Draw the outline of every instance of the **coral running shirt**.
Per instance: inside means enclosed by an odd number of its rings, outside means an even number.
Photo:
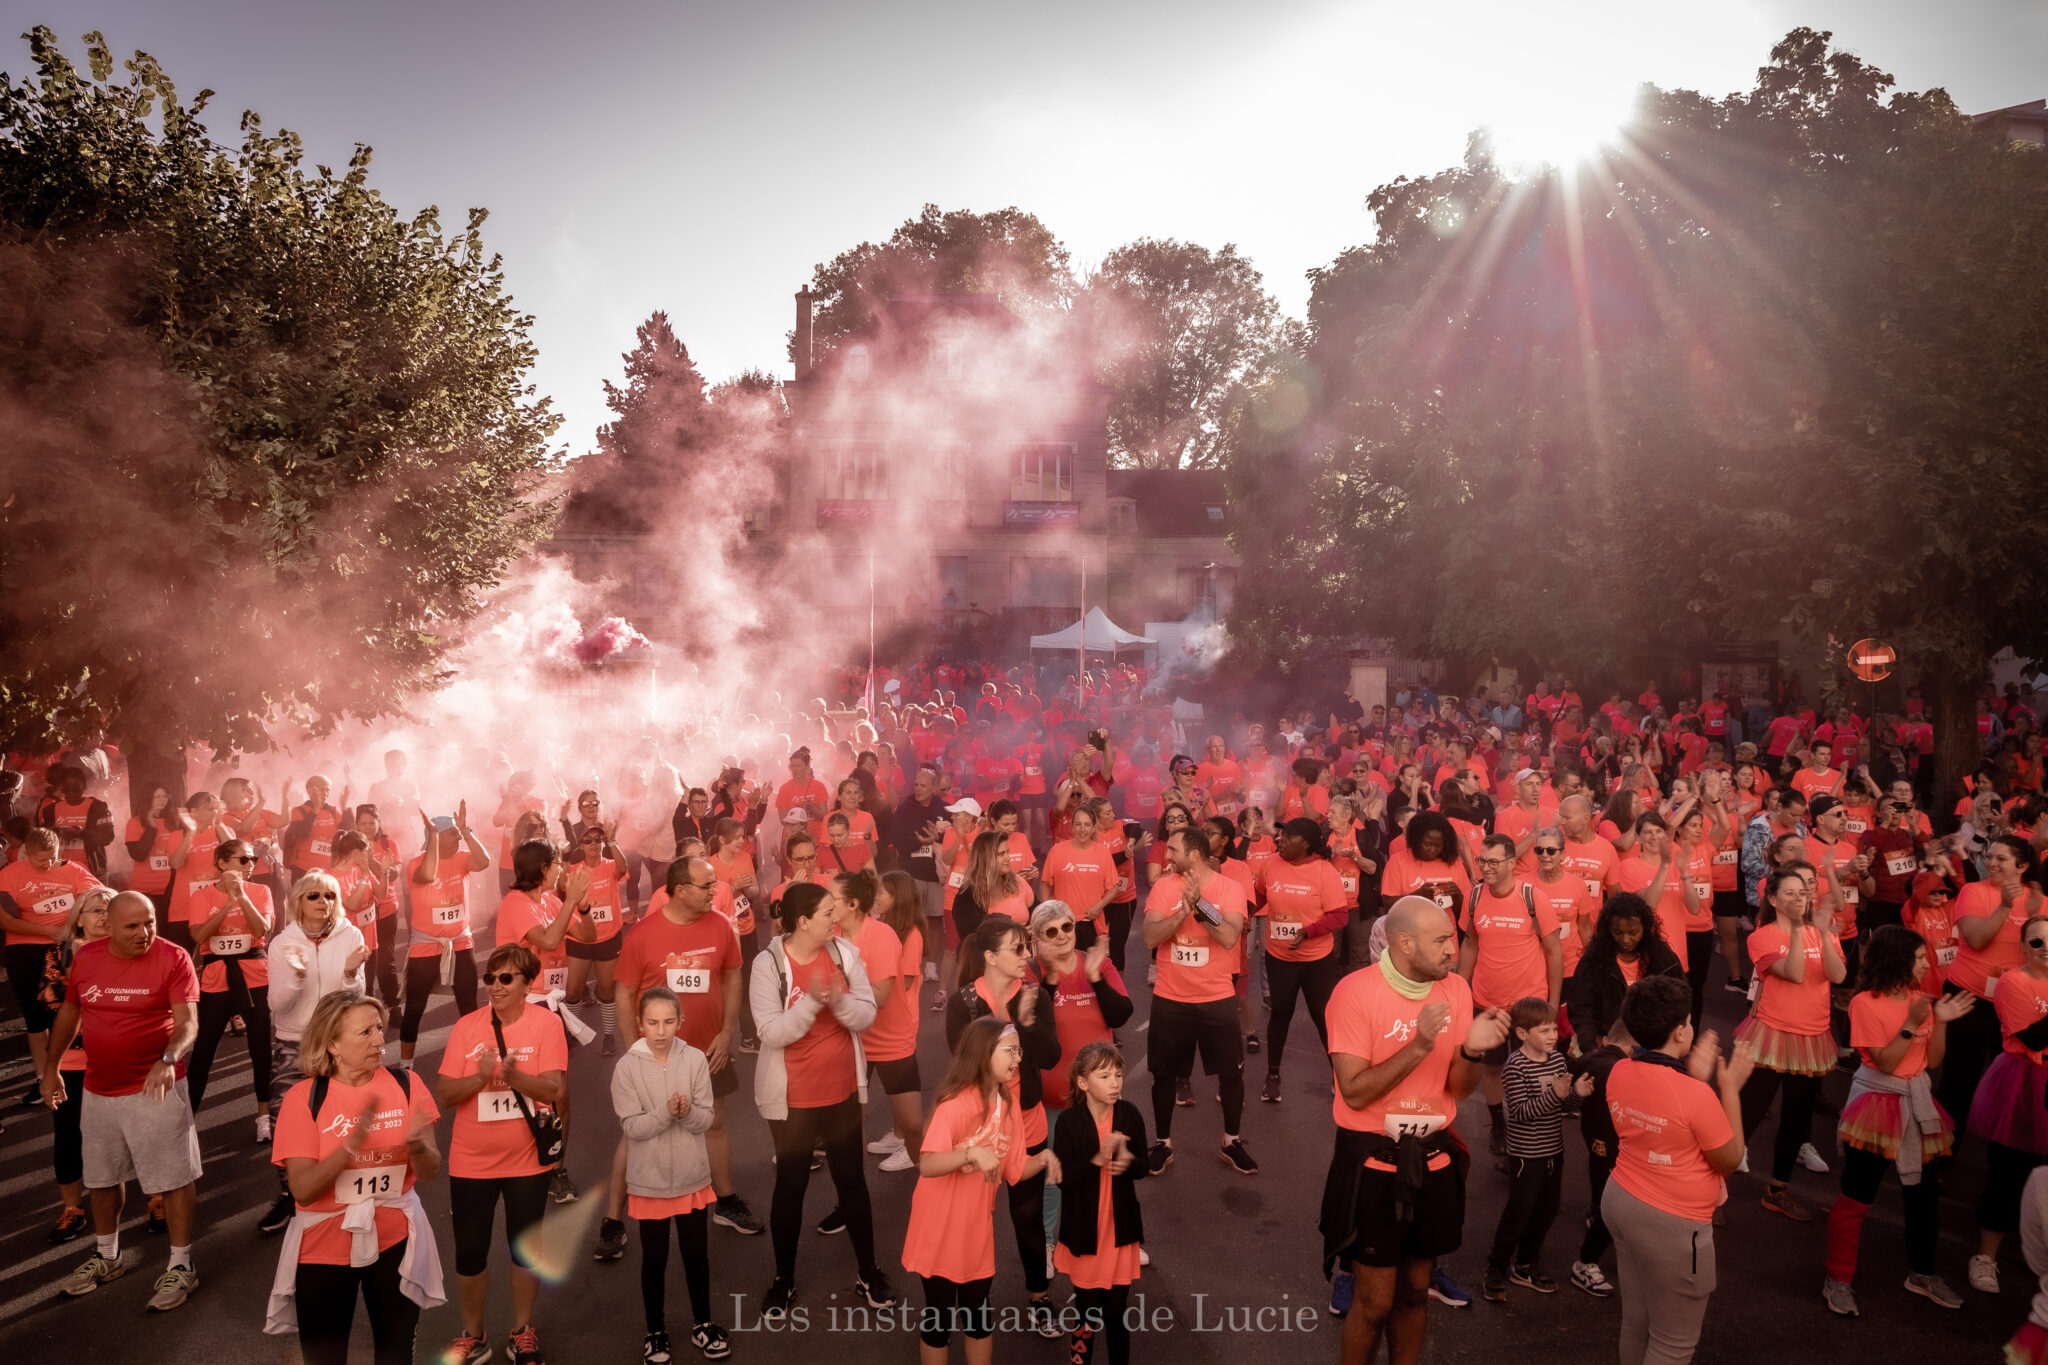
[[[1240,958],[1235,943],[1227,950],[1217,943],[1206,924],[1190,913],[1171,937],[1156,948],[1157,975],[1153,990],[1155,997],[1189,1003],[1204,1003],[1231,998],[1234,994],[1233,973]],[[1220,914],[1243,917],[1248,913],[1245,890],[1231,879],[1216,872],[1202,888],[1202,901]],[[1148,897],[1144,911],[1146,918],[1170,918],[1179,911],[1185,880],[1181,875],[1170,873],[1157,881]]]
[[[1974,948],[1958,934],[1955,954],[1948,970],[1948,981],[1987,1000],[1993,999],[1997,980],[2004,973],[2020,967],[2025,955],[2019,938],[2025,919],[2031,912],[2031,897],[2022,889],[1992,941],[1981,949]],[[2003,901],[2000,887],[1980,881],[1965,885],[1953,899],[1953,918],[1956,924],[1969,917],[1988,917],[1996,913]]]
[[[1783,923],[1774,922],[1752,931],[1747,946],[1760,984],[1753,1011],[1761,1022],[1783,1033],[1814,1036],[1829,1032],[1830,983],[1826,975],[1821,934],[1812,925],[1801,925],[1804,964],[1801,981],[1794,983],[1769,970],[1791,952],[1790,932]],[[1828,933],[1827,940],[1834,941],[1839,955],[1839,939]]]
[[[469,951],[473,946],[467,902],[468,859],[465,849],[442,860],[435,880],[422,885],[413,879],[425,856],[415,857],[406,864],[403,876],[410,907],[411,938],[407,957],[412,958],[439,956],[443,941],[453,941],[456,951]]]
[[[969,1166],[940,1177],[920,1176],[914,1191],[902,1262],[907,1272],[965,1284],[994,1276],[994,1206],[1001,1186],[1020,1178],[1026,1159],[1025,1142],[1014,1094],[1006,1087],[999,1087],[992,1106],[985,1108],[983,1095],[971,1089],[939,1101],[925,1127],[922,1151],[936,1153],[957,1150],[968,1144],[995,1151],[1000,1161],[999,1180],[991,1181]]]
[[[530,984],[533,992],[542,994],[557,989],[566,990],[568,980],[566,934],[553,950],[545,949],[531,935],[533,930],[549,928],[560,913],[563,903],[553,891],[543,891],[538,898],[526,891],[515,889],[506,894],[500,904],[495,923],[495,947],[522,941],[540,960],[541,974]]]
[[[627,930],[615,968],[615,981],[626,984],[634,993],[637,1020],[637,994],[657,985],[675,991],[682,1004],[682,1022],[678,1037],[707,1054],[723,1023],[724,975],[741,969],[742,953],[732,920],[712,909],[686,924],[678,924],[651,903],[648,915]]]
[[[230,907],[208,939],[194,944],[202,964],[200,980],[203,993],[220,993],[230,988],[225,958],[237,958],[245,985],[252,989],[269,985],[265,952],[266,936],[257,932],[237,902]],[[199,929],[229,901],[227,896],[217,885],[192,896],[186,903],[187,921],[196,940]],[[276,927],[276,915],[269,888],[257,882],[244,882],[244,889],[266,920]]]
[[[1907,997],[1893,998],[1865,991],[1854,995],[1849,1006],[1850,1046],[1857,1048],[1866,1064],[1878,1069],[1877,1054],[1890,1045],[1905,1028],[1911,1000]],[[1932,1032],[1932,1012],[1913,1031],[1914,1037],[1893,1075],[1902,1081],[1927,1070],[1928,1043]]]
[[[784,1050],[787,1079],[787,1103],[790,1108],[819,1108],[833,1106],[856,1094],[854,1037],[828,1008],[821,1008],[807,1033]],[[827,948],[822,948],[808,965],[788,958],[789,978],[784,1008],[794,1008],[807,994],[820,990],[827,975],[836,978],[841,991],[850,984]]]
[[[2003,973],[1996,989],[1993,1001],[2004,1037],[2003,1050],[2039,1066],[2048,1060],[2048,1049],[2030,1050],[2014,1035],[2048,1017],[2048,981],[2036,979],[2022,968]]]
[[[520,1097],[536,1114],[550,1107],[503,1086],[481,1090],[456,1108],[447,1166],[449,1176],[481,1179],[534,1175],[552,1168],[541,1164],[532,1133],[518,1105]],[[562,1022],[552,1011],[537,1005],[525,1004],[519,1017],[503,1029],[506,1049],[523,1073],[536,1076],[567,1070],[567,1044]],[[438,1074],[442,1079],[457,1079],[477,1074],[484,1059],[500,1056],[489,1005],[459,1018],[451,1030]]]
[[[1523,884],[1517,883],[1506,897],[1498,897],[1484,884],[1461,907],[1459,929],[1478,940],[1471,984],[1472,997],[1479,1008],[1508,1008],[1522,998],[1550,999],[1551,991],[1542,940],[1560,929],[1549,898],[1531,893],[1525,898]],[[1534,920],[1531,924],[1530,905],[1534,904]]]
[[[1054,845],[1046,857],[1043,879],[1050,897],[1064,901],[1072,910],[1078,921],[1102,922],[1102,911],[1094,907],[1111,894],[1120,876],[1113,852],[1098,840],[1083,849],[1069,841]]]
[[[862,1036],[863,1053],[868,1060],[879,1062],[899,1060],[914,1054],[918,1020],[916,1016],[916,986],[921,977],[921,960],[905,956],[903,943],[890,925],[871,914],[865,917],[852,944],[859,952],[871,985],[886,981],[895,982],[886,1003],[878,1007],[874,1021]]]
[[[168,1045],[173,1031],[171,1007],[175,1003],[196,1004],[200,995],[198,977],[186,951],[158,937],[144,954],[126,959],[115,956],[105,938],[78,947],[67,980],[67,999],[78,1003],[80,1033],[86,1040],[85,1088],[96,1096],[115,1097],[140,1093],[149,1073]],[[177,1076],[186,1075],[186,1063],[180,1060],[175,1067]]]
[[[324,1122],[309,1110],[316,1081],[304,1078],[292,1087],[280,1105],[272,1149],[272,1162],[282,1168],[290,1157],[320,1162],[346,1143],[367,1104],[376,1104],[366,1137],[325,1194],[311,1203],[296,1204],[307,1213],[343,1214],[356,1203],[374,1202],[378,1251],[387,1251],[409,1235],[409,1222],[403,1211],[380,1202],[403,1195],[416,1184],[404,1135],[415,1119],[437,1120],[440,1112],[425,1081],[408,1071],[405,1091],[384,1065],[378,1065],[366,1086],[351,1086],[331,1078],[323,1106]],[[353,1240],[339,1217],[332,1217],[305,1230],[300,1246],[299,1263],[349,1266]]]
[[[1558,926],[1563,977],[1569,978],[1583,954],[1585,923],[1596,920],[1601,904],[1600,899],[1587,890],[1584,882],[1575,877],[1563,875],[1555,882],[1544,882],[1539,875],[1525,880],[1540,902],[1547,902]]]
[[[1682,1219],[1708,1223],[1725,1196],[1725,1182],[1706,1161],[1705,1152],[1722,1147],[1735,1137],[1724,1107],[1714,1089],[1683,1071],[1657,1063],[1624,1058],[1614,1064],[1605,1089],[1608,1107],[1621,1144],[1612,1178],[1631,1194],[1656,1209]]]
[[[1320,961],[1333,951],[1333,935],[1306,936],[1305,928],[1334,912],[1346,909],[1351,902],[1344,893],[1341,874],[1331,862],[1317,857],[1296,865],[1276,856],[1263,862],[1256,878],[1256,890],[1262,895],[1266,919],[1265,944],[1267,953],[1277,960],[1296,962]]]
[[[1474,1011],[1471,990],[1462,977],[1452,974],[1434,983],[1422,998],[1411,1001],[1393,989],[1377,966],[1352,972],[1339,982],[1326,1009],[1331,1054],[1344,1053],[1376,1066],[1403,1049],[1416,1034],[1418,1015],[1430,1002],[1441,1001],[1449,1007],[1449,1020],[1424,1059],[1389,1090],[1364,1108],[1352,1108],[1338,1088],[1333,1099],[1333,1117],[1339,1128],[1398,1137],[1403,1131],[1432,1132],[1453,1120],[1458,1106],[1447,1085],[1455,1051],[1465,1043]]]
[[[9,895],[16,905],[16,917],[32,925],[57,927],[62,925],[81,894],[102,884],[79,864],[61,860],[54,862],[47,870],[39,872],[24,858],[0,867],[0,891]],[[54,941],[50,938],[10,931],[5,936],[6,946],[49,947]]]

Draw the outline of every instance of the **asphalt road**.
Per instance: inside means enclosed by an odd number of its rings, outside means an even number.
[[[1142,1358],[1274,1362],[1334,1357],[1338,1339],[1317,1265],[1316,1207],[1330,1148],[1329,1077],[1311,1028],[1296,1026],[1282,1105],[1250,1104],[1245,1139],[1264,1168],[1255,1178],[1236,1175],[1214,1156],[1221,1124],[1212,1084],[1197,1076],[1198,1107],[1176,1113],[1177,1162],[1163,1177],[1140,1184],[1153,1263],[1136,1289],[1146,1324],[1133,1349]],[[44,1236],[55,1209],[49,1117],[14,1105],[28,1071],[19,1061],[0,1075],[0,1346],[46,1361],[142,1351],[223,1365],[294,1360],[293,1342],[259,1332],[278,1247],[253,1226],[277,1188],[265,1150],[254,1145],[247,1056],[229,1039],[201,1121],[205,1161],[197,1258],[203,1285],[182,1310],[151,1316],[142,1308],[165,1257],[164,1239],[141,1233],[141,1199],[132,1196],[123,1239],[131,1273],[83,1300],[61,1298],[58,1283],[91,1252],[89,1238],[52,1248]],[[1796,1225],[1758,1207],[1761,1178],[1736,1177],[1719,1246],[1719,1281],[1698,1359],[1988,1360],[2023,1319],[2033,1284],[2011,1239],[1999,1298],[1964,1289],[1979,1168],[1970,1149],[1944,1203],[1941,1270],[1969,1299],[1962,1312],[1946,1312],[1898,1287],[1905,1273],[1896,1187],[1886,1187],[1865,1227],[1860,1320],[1832,1318],[1818,1299],[1824,1222]],[[585,1048],[572,1061],[575,1124],[569,1162],[586,1198],[549,1212],[550,1255],[562,1269],[536,1314],[544,1348],[554,1362],[637,1360],[641,1334],[636,1243],[621,1263],[591,1262],[598,1189],[618,1132],[608,1107],[608,1060]],[[854,1266],[845,1240],[806,1233],[799,1264],[799,1306],[810,1310],[803,1334],[760,1331],[756,1306],[773,1273],[768,1239],[712,1228],[713,1293],[740,1360],[801,1344],[846,1365],[908,1359],[916,1344],[901,1322],[885,1330],[849,1317]],[[1619,1300],[1594,1301],[1566,1285],[1553,1297],[1513,1288],[1508,1304],[1432,1310],[1426,1360],[1601,1361],[1615,1358]],[[1474,1292],[1507,1182],[1485,1157],[1485,1115],[1468,1103],[1459,1123],[1476,1152],[1464,1246],[1449,1265]],[[879,1173],[868,1165],[883,1264],[915,1305],[916,1285],[896,1264],[915,1175]],[[765,1218],[772,1178],[766,1123],[739,1104],[732,1117],[738,1187]],[[1587,1199],[1581,1155],[1572,1129],[1563,1211],[1544,1260],[1565,1281]],[[998,1211],[997,1308],[1025,1301],[1005,1211]],[[1064,1363],[1064,1344],[1010,1333],[999,1347],[1007,1358]],[[456,1332],[452,1303],[423,1315],[419,1348],[426,1359]],[[928,1084],[944,1069],[941,1018],[926,1010],[920,1051]],[[419,1059],[430,1075],[454,1008],[442,1001],[430,1013]],[[421,1187],[435,1224],[453,1293],[446,1187]],[[495,1343],[510,1325],[501,1240],[488,1325]],[[670,1325],[685,1356],[688,1309],[679,1265],[671,1261]],[[1141,1032],[1125,1036],[1135,1066],[1126,1090],[1150,1116]],[[1799,1173],[1794,1186],[1824,1211],[1834,1177]],[[834,1203],[827,1172],[812,1179],[806,1219],[820,1218]],[[1724,1037],[1738,999],[1715,983],[1710,994]],[[369,1360],[367,1327],[359,1317],[355,1356]],[[886,1108],[871,1107],[869,1136],[883,1131]],[[1829,1092],[1839,1102],[1847,1077],[1835,1078]],[[1818,1142],[1832,1159],[1831,1129]]]

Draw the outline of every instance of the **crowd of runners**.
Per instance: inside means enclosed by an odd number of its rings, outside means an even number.
[[[608,1167],[592,1258],[638,1257],[648,1365],[673,1359],[666,1290],[672,1242],[683,1267],[691,1348],[713,1360],[734,1350],[711,1293],[721,1237],[767,1235],[775,1269],[757,1302],[766,1323],[803,1311],[799,1256],[842,1234],[869,1308],[915,1312],[924,1362],[991,1359],[999,1202],[1008,1205],[1028,1332],[1065,1341],[1072,1364],[1130,1358],[1129,1295],[1147,1265],[1140,1182],[1256,1179],[1260,1106],[1282,1103],[1287,1045],[1303,1013],[1328,1055],[1333,1140],[1320,1220],[1321,1263],[1346,1362],[1419,1360],[1429,1308],[1473,1303],[1444,1263],[1463,1243],[1474,1156],[1452,1121],[1476,1090],[1505,1199],[1476,1297],[1572,1291],[1617,1303],[1623,1365],[1690,1360],[1716,1283],[1715,1233],[1728,1198],[1752,1198],[1811,1235],[1815,1312],[1893,1314],[2011,1303],[2010,1361],[2048,1363],[2048,1286],[2027,1312],[2005,1281],[2048,1276],[2048,836],[2036,698],[2017,687],[1978,704],[1985,763],[1961,791],[1932,791],[1933,729],[1911,691],[1897,713],[1815,712],[1793,697],[1614,695],[1592,707],[1561,677],[1512,696],[1440,697],[1417,685],[1382,704],[1188,723],[1128,665],[1080,677],[950,663],[889,674],[808,711],[639,736],[615,754],[480,752],[460,772],[421,772],[396,748],[360,797],[345,772],[293,781],[271,757],[193,761],[180,788],[132,782],[111,745],[8,761],[0,906],[7,974],[53,1129],[50,1241],[91,1240],[62,1293],[81,1298],[141,1264],[121,1243],[130,1185],[167,1245],[148,1308],[170,1312],[198,1290],[199,1113],[223,1045],[247,1048],[255,1083],[248,1142],[267,1146],[278,1188],[259,1230],[281,1240],[265,1330],[296,1335],[307,1362],[341,1365],[360,1299],[380,1362],[414,1360],[420,1310],[456,1300],[449,1365],[543,1360],[532,1232],[579,1191],[563,1157]],[[1890,1177],[1904,1206],[1904,1286],[1858,1283],[1861,1229]],[[1966,1266],[1937,1257],[1940,1185],[1959,1153],[1985,1172]],[[773,1135],[773,1188],[736,1186],[728,1113],[751,1104]],[[593,1159],[567,1079],[586,1067],[606,1075],[621,1138]],[[877,1227],[868,1183],[915,1175],[908,1226]],[[1175,1135],[1199,1065],[1221,1104],[1214,1133]],[[511,1322],[485,1323],[498,1228],[509,1250]],[[420,1192],[453,1211],[453,1294]],[[1710,991],[1744,997],[1731,1039],[1706,1027]],[[803,1196],[822,1169],[838,1204],[807,1229]],[[1592,1199],[1564,1208],[1565,1162],[1584,1160]],[[942,1028],[950,1063],[926,1075],[917,1040]],[[444,994],[456,1011],[437,1051],[426,1018]]]

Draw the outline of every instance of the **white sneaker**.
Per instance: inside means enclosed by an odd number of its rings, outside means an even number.
[[[924,980],[935,983],[938,979],[936,964],[927,960],[924,964]]]
[[[1826,1174],[1830,1168],[1811,1142],[1802,1144],[1797,1155],[1798,1162],[1808,1171],[1818,1174]]]
[[[1148,1252],[1141,1245],[1139,1253],[1139,1263],[1141,1267],[1150,1266],[1152,1262]]]
[[[879,1169],[885,1172],[897,1172],[917,1169],[918,1164],[903,1147],[900,1146],[881,1161]]]
[[[257,1116],[255,1121],[256,1133],[256,1141],[260,1144],[269,1144],[272,1140],[272,1120],[268,1112]]]
[[[2000,1292],[1999,1274],[1995,1257],[1979,1254],[1970,1257],[1968,1264],[1968,1281],[1973,1290],[1988,1294],[1996,1294]]]
[[[1748,1174],[1750,1169],[1746,1152],[1744,1157],[1736,1169],[1736,1173]]]
[[[867,1144],[867,1151],[872,1154],[883,1155],[903,1149],[905,1145],[902,1137],[893,1131]]]

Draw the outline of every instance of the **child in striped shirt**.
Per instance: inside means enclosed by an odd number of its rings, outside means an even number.
[[[1556,1292],[1556,1280],[1535,1265],[1560,1204],[1563,1164],[1563,1118],[1593,1088],[1590,1075],[1571,1081],[1565,1056],[1558,1049],[1557,1010],[1547,1000],[1531,997],[1518,1000],[1509,1012],[1515,1045],[1501,1070],[1511,1188],[1491,1246],[1482,1292],[1488,1301],[1505,1302],[1509,1281],[1546,1294]]]

